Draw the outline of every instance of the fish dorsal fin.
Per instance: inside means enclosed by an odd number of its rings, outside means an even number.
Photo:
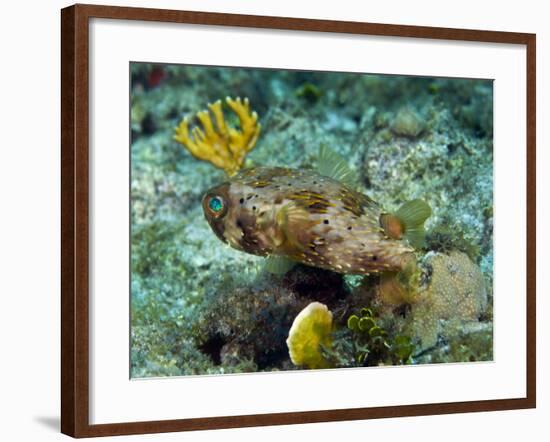
[[[293,268],[296,264],[296,262],[290,259],[280,256],[275,256],[273,255],[266,258],[264,268],[268,272],[277,275],[281,275],[285,274]]]
[[[404,203],[393,216],[396,218],[402,223],[404,236],[413,247],[418,248],[422,247],[424,243],[425,232],[424,228],[424,224],[431,214],[431,208],[426,202],[420,199],[416,199]]]
[[[317,164],[317,172],[321,175],[326,176],[339,181],[345,185],[354,188],[358,183],[357,174],[349,166],[345,159],[326,145],[322,144],[319,150],[319,154]]]

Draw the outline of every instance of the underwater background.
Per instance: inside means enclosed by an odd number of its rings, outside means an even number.
[[[130,117],[131,126],[131,377],[142,377],[233,373],[311,368],[486,361],[493,358],[493,290],[493,81],[378,75],[131,63]],[[197,124],[195,114],[221,98],[227,123],[239,129],[239,120],[225,104],[226,97],[247,97],[261,124],[261,134],[246,158],[245,167],[255,165],[309,168],[316,162],[321,147],[326,146],[341,155],[359,178],[359,189],[391,212],[410,199],[421,198],[431,206],[432,214],[426,223],[426,241],[417,254],[422,271],[416,296],[380,297],[378,276],[343,275],[299,264],[281,276],[265,270],[264,259],[229,248],[215,236],[204,217],[201,200],[206,190],[228,179],[224,171],[192,156],[186,147],[174,140],[175,129],[184,117],[189,117],[191,126]],[[315,315],[309,319],[320,322],[304,339],[319,343],[315,357],[323,364],[294,365],[286,341],[295,317],[313,303],[320,303],[333,313],[329,330]]]

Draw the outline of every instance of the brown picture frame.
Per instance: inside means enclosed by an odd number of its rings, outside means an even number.
[[[536,406],[536,190],[535,160],[536,108],[535,102],[536,72],[536,38],[534,34],[351,22],[183,11],[89,5],[74,5],[61,10],[61,135],[61,338],[61,432],[74,437],[84,437],[275,425],[426,415],[532,408]],[[519,44],[526,46],[527,134],[527,220],[526,305],[527,321],[526,396],[521,398],[379,407],[200,418],[89,425],[89,299],[88,287],[89,241],[89,164],[88,160],[89,146],[89,103],[88,99],[89,85],[89,21],[91,17],[124,20],[133,20],[291,30],[464,41]]]

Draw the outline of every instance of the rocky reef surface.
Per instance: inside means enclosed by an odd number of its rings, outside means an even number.
[[[483,361],[492,359],[493,185],[492,82],[485,80],[453,79],[165,65],[133,63],[131,67],[131,366],[132,377],[211,374],[294,369],[285,340],[295,318],[310,302],[324,303],[332,313],[334,328],[330,348],[322,348],[323,356],[332,367],[390,364]],[[226,179],[223,171],[196,159],[173,139],[174,129],[184,116],[192,116],[212,102],[227,96],[248,98],[262,125],[261,135],[245,164],[309,168],[324,144],[344,157],[360,179],[360,189],[391,212],[414,197],[426,200],[433,210],[427,222],[425,247],[418,251],[418,291],[411,298],[400,294],[381,296],[380,277],[345,275],[299,265],[284,275],[273,275],[265,270],[263,259],[231,249],[218,240],[202,215],[201,200],[204,191]]]

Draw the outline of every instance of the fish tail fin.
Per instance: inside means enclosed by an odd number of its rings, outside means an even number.
[[[425,234],[424,225],[425,221],[429,218],[432,212],[430,206],[424,201],[420,199],[416,199],[404,203],[393,216],[401,223],[403,230],[402,234],[414,248],[419,248],[423,246]]]

